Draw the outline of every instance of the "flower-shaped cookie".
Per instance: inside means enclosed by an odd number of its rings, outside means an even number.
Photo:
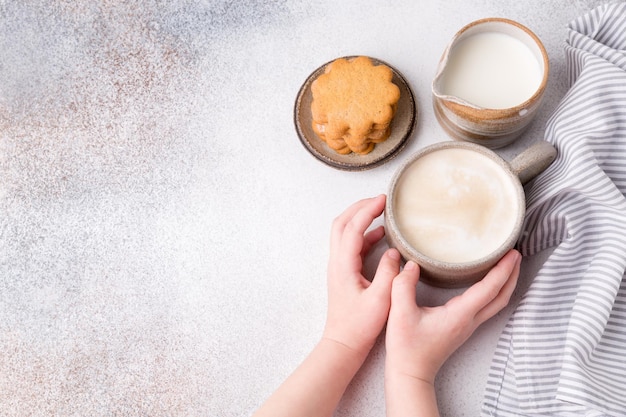
[[[313,100],[311,106],[313,131],[333,149],[340,154],[347,154],[351,152],[366,154],[372,151],[376,143],[380,143],[389,137],[391,124],[400,95],[400,89],[392,81],[393,71],[384,64],[374,65],[368,57],[361,56],[351,59],[340,58],[327,65],[324,73],[313,82],[311,88]]]

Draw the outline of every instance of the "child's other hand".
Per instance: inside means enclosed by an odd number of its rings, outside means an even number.
[[[372,282],[368,281],[362,274],[363,260],[372,246],[384,237],[384,228],[381,226],[366,233],[373,221],[382,214],[385,204],[385,195],[359,201],[351,206],[334,220],[331,231],[330,254],[328,269],[328,312],[323,338],[343,345],[364,357],[370,351],[386,322],[390,308],[392,279],[400,272],[400,254],[394,249],[387,250],[382,257]]]
[[[436,307],[420,307],[415,302],[416,288],[419,277],[419,268],[412,262],[407,263],[404,269],[393,282],[392,301],[386,333],[386,347],[387,353],[385,369],[386,377],[400,375],[418,379],[432,384],[438,371],[448,357],[468,339],[478,326],[493,316],[506,306],[516,285],[519,273],[521,256],[517,251],[511,250],[492,269],[485,278],[466,290],[462,295],[453,298],[444,305]]]

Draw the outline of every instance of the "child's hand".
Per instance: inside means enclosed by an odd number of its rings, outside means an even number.
[[[362,275],[363,259],[373,245],[384,236],[384,228],[381,226],[366,233],[373,220],[382,214],[385,203],[385,195],[378,197],[362,200],[354,204],[334,220],[331,232],[330,255],[328,270],[328,312],[323,338],[343,345],[356,352],[364,358],[372,347],[386,322],[390,308],[392,279],[400,272],[400,254],[394,249],[390,249],[382,256],[372,283]]]
[[[515,287],[519,273],[521,256],[516,250],[510,250],[488,274],[485,278],[466,290],[462,295],[455,297],[442,306],[434,307],[417,307],[415,299],[416,287],[419,277],[419,268],[412,262],[407,263],[403,271],[393,282],[392,301],[386,333],[386,345],[387,353],[385,369],[386,377],[402,375],[432,384],[438,371],[448,357],[469,338],[478,326],[493,316],[506,306]]]

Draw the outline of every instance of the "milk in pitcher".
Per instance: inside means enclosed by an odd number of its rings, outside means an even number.
[[[469,103],[480,107],[492,109],[502,109],[514,107],[528,100],[538,89],[542,81],[543,75],[542,66],[529,47],[520,40],[508,34],[499,32],[486,32],[475,34],[464,39],[451,50],[444,75],[442,86],[442,93],[457,97]]]

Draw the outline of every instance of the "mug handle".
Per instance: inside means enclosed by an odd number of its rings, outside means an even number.
[[[557,152],[556,148],[551,144],[545,141],[539,141],[525,150],[513,159],[509,164],[513,173],[517,175],[521,183],[524,185],[546,169],[554,160],[556,158]]]

